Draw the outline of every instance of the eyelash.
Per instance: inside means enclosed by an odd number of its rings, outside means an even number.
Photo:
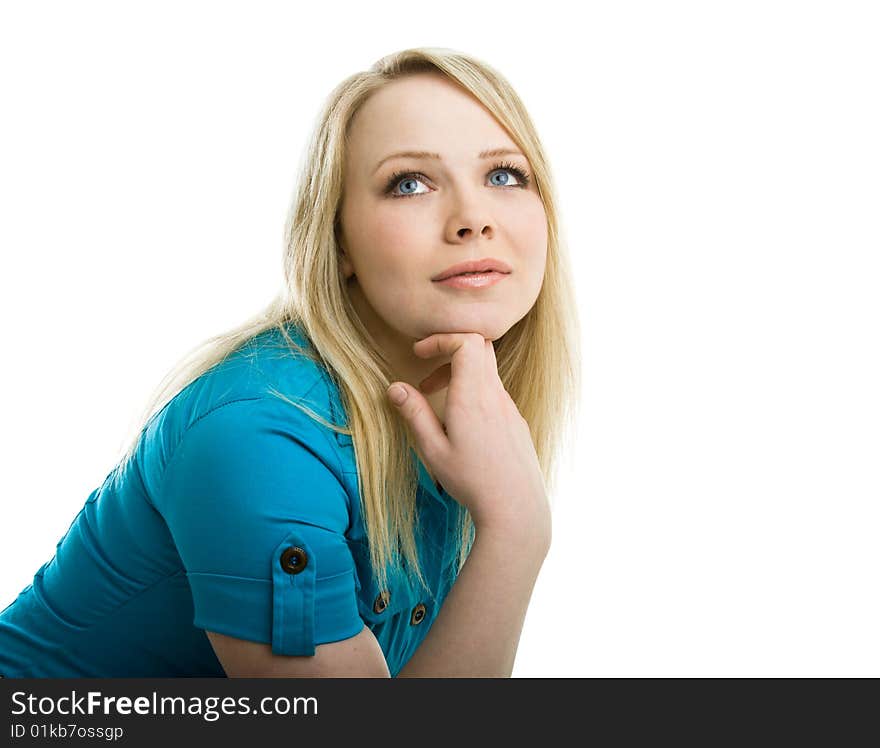
[[[407,171],[398,171],[391,176],[385,187],[385,193],[391,197],[396,198],[404,198],[413,197],[426,193],[393,194],[393,190],[397,185],[401,181],[406,177],[421,179],[428,179],[425,175],[419,172]],[[516,175],[520,184],[514,185],[501,185],[502,187],[507,186],[517,188],[527,188],[530,181],[530,175],[518,166],[505,162],[496,164],[491,168],[490,173],[495,171],[502,170],[510,171]]]

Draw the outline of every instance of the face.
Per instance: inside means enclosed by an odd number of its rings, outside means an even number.
[[[475,332],[496,341],[533,307],[543,282],[548,241],[546,215],[527,160],[501,126],[482,105],[454,83],[437,74],[419,74],[394,81],[368,98],[351,123],[346,161],[344,197],[340,212],[341,267],[354,305],[364,323],[393,360],[412,355],[411,344],[436,332]],[[486,258],[498,259],[511,269],[498,283],[482,288],[458,289],[431,279],[455,263]],[[389,155],[402,150],[435,152],[442,158],[397,157],[382,161]],[[480,158],[482,150],[508,148],[514,153]]]

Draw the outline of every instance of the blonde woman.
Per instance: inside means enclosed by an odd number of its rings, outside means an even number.
[[[483,62],[448,49],[422,48],[396,52],[339,84],[327,100],[310,145],[287,224],[283,289],[264,311],[233,331],[211,338],[167,376],[146,408],[143,425],[114,469],[86,501],[49,561],[0,616],[0,672],[7,677],[318,676],[510,676],[531,592],[551,543],[550,497],[555,460],[579,387],[578,329],[569,267],[560,235],[548,163],[527,112],[506,80]]]

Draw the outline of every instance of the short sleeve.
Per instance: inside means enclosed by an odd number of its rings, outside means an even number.
[[[365,626],[358,612],[356,566],[344,534],[349,522],[348,497],[342,484],[330,467],[329,441],[307,415],[276,400],[257,398],[230,402],[215,408],[188,428],[166,466],[157,507],[163,515],[184,566],[193,596],[194,626],[248,640],[270,643],[274,653],[285,655],[314,655],[316,645],[352,637]]]

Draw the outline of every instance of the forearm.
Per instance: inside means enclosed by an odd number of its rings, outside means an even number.
[[[456,580],[424,640],[407,663],[398,673],[398,677],[510,677],[527,609],[534,585],[547,552],[548,544],[526,532],[518,533],[482,532],[478,528],[472,549]]]

